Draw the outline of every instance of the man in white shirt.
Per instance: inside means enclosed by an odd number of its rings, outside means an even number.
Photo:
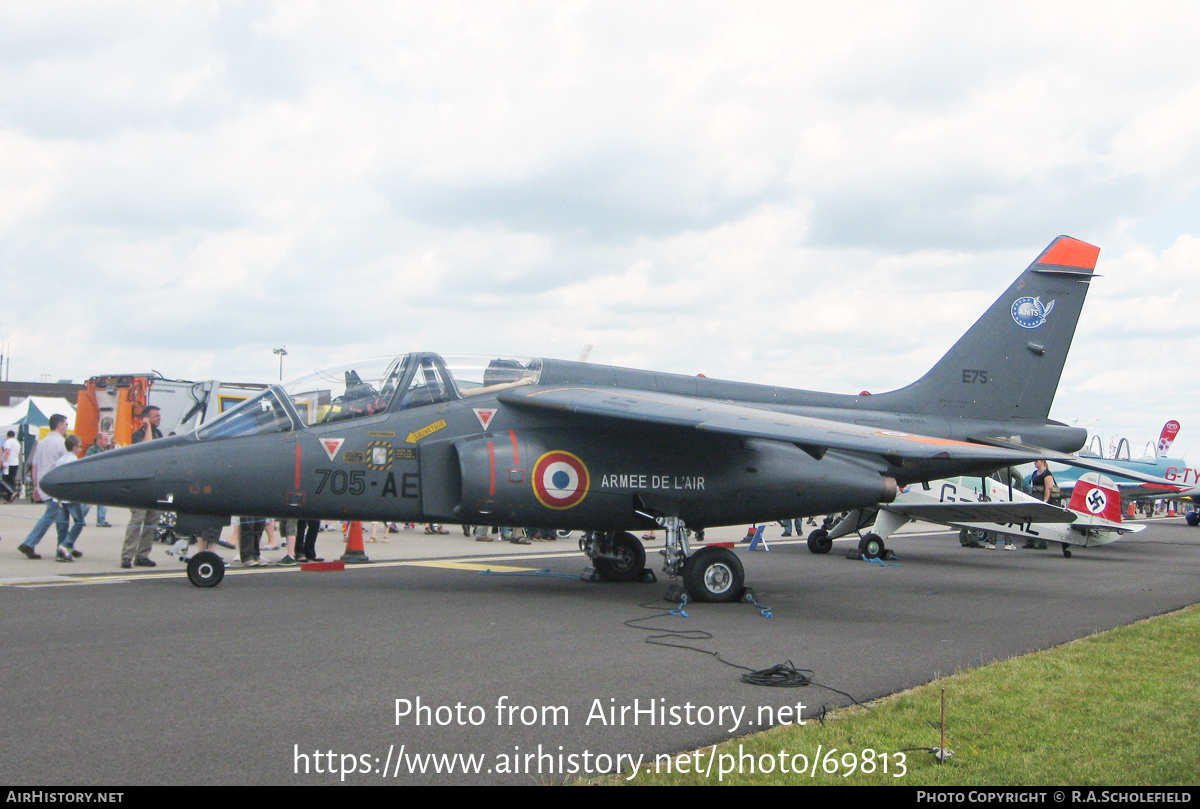
[[[35,548],[51,525],[57,524],[61,518],[62,506],[40,488],[40,473],[48,472],[67,451],[65,447],[65,436],[67,432],[67,417],[60,414],[53,414],[49,421],[50,432],[36,447],[31,460],[33,483],[36,492],[41,500],[46,503],[46,510],[26,539],[18,546],[18,550],[29,559],[41,559],[40,555],[35,552]]]
[[[10,430],[3,445],[3,454],[0,458],[4,483],[12,493],[8,497],[9,504],[16,499],[19,489],[16,478],[20,463],[21,448],[14,431]]]

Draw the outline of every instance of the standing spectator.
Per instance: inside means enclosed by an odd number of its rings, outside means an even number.
[[[1059,488],[1048,467],[1048,462],[1038,459],[1035,463],[1035,471],[1031,476],[1031,486],[1033,495],[1046,503],[1060,505],[1058,492]],[[1027,549],[1047,549],[1046,540],[1029,538],[1023,547]]]
[[[268,543],[264,550],[276,551],[280,549],[275,531],[275,519],[265,519],[264,528],[267,538]]]
[[[263,566],[268,564],[261,559],[261,539],[268,520],[262,517],[241,517],[239,521],[239,549],[240,559],[243,565],[249,567]]]
[[[71,562],[84,554],[73,547],[84,526],[84,522],[89,506],[84,504],[73,502],[59,501],[61,508],[57,530],[58,537],[57,562]],[[82,442],[77,435],[67,435],[64,444],[66,451],[56,463],[55,467],[79,460],[75,454]],[[68,522],[74,520],[74,525],[69,527]]]
[[[17,549],[29,559],[41,559],[40,555],[35,552],[35,548],[51,525],[60,522],[61,505],[40,489],[40,474],[48,472],[67,451],[65,447],[65,438],[67,431],[67,417],[60,414],[55,414],[50,417],[49,423],[50,433],[38,443],[31,460],[33,485],[38,499],[46,503],[46,509],[22,544]]]
[[[95,455],[108,450],[112,448],[111,440],[106,433],[101,432],[97,434],[95,442],[85,453],[85,457]],[[98,505],[96,515],[96,527],[111,527],[111,524],[107,522],[107,506],[103,505]]]
[[[9,430],[3,445],[3,453],[0,457],[0,465],[2,469],[4,483],[11,492],[6,502],[10,503],[18,497],[19,487],[17,480],[17,475],[20,465],[21,448],[14,431]]]
[[[298,519],[279,519],[279,524],[280,532],[283,536],[286,549],[286,554],[278,563],[285,566],[295,564],[297,527]]]
[[[121,568],[129,568],[135,565],[145,567],[155,567],[156,563],[149,558],[161,512],[150,509],[131,509],[130,516],[121,553]],[[142,413],[143,427],[131,434],[131,444],[162,438],[162,434],[159,428],[161,417],[159,408],[151,405],[144,408]]]
[[[315,519],[309,520],[298,520],[295,560],[299,562],[320,562],[324,559],[316,556],[315,543],[317,534],[320,529],[320,521]]]

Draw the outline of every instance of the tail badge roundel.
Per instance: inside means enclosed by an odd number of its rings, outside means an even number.
[[[534,464],[532,476],[534,493],[540,503],[550,509],[561,510],[571,508],[583,500],[589,488],[590,478],[587,467],[576,455],[563,451],[553,451],[543,454]]]

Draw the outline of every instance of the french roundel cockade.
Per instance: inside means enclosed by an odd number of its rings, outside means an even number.
[[[571,508],[583,500],[589,488],[590,478],[586,465],[576,456],[564,451],[550,451],[538,458],[533,469],[533,487],[535,495],[540,503],[550,509],[561,510]]]

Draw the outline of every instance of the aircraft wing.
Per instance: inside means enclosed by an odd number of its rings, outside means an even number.
[[[1186,496],[1191,493],[1186,486],[1181,486],[1156,475],[1116,465],[1103,460],[1047,451],[1042,459],[1074,467],[1102,473],[1111,477],[1122,487],[1136,484],[1123,482],[1127,480],[1148,484],[1159,489],[1161,493],[1152,495],[1148,493],[1140,496],[1169,497],[1183,491]],[[999,439],[975,439],[990,446],[1005,447],[1013,449],[1030,449],[1026,446],[1009,442]],[[1071,489],[1075,483],[1072,479],[1059,485],[1061,489]],[[1200,486],[1194,492],[1200,494]],[[1126,494],[1123,487],[1122,494]]]
[[[908,504],[898,501],[882,507],[887,510],[920,520],[946,524],[963,523],[971,524],[984,523],[1006,524],[1015,523],[1023,524],[1034,523],[1072,523],[1078,518],[1075,514],[1066,509],[1039,501],[1023,502],[957,502]]]
[[[828,449],[877,454],[889,460],[902,458],[993,461],[999,465],[1047,458],[1047,450],[991,446],[767,410],[736,403],[657,392],[586,386],[512,390],[497,397],[504,404],[524,408],[571,413],[646,424],[655,424],[794,443],[818,458]],[[1062,453],[1050,453],[1057,461]]]

